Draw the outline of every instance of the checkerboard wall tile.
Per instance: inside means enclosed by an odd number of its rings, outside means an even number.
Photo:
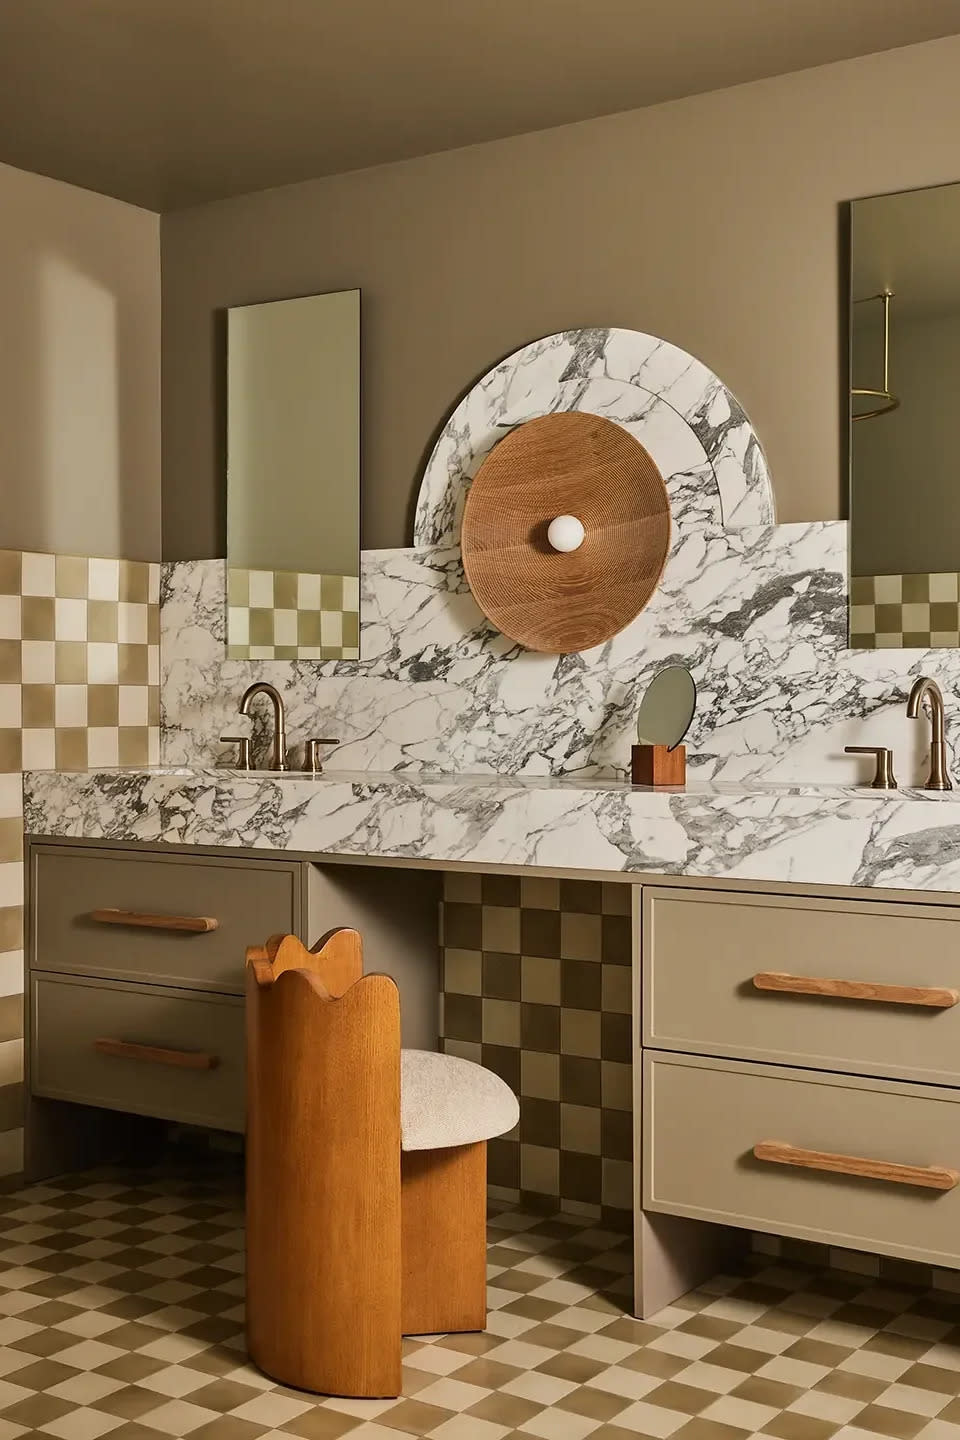
[[[228,568],[228,659],[331,659],[354,660],[359,658],[359,577]]]
[[[0,550],[0,1176],[22,1169],[21,1086],[23,957],[21,771],[25,769],[159,764],[159,565],[154,563]]]
[[[493,1195],[521,1197],[530,1204],[539,1196],[579,1213],[598,1213],[625,1224],[632,1202],[631,971],[630,886],[596,882],[452,874],[445,876],[442,930],[444,975],[442,1036],[445,1051],[481,1062],[502,1076],[521,1099],[518,1131],[489,1145],[489,1177]]]
[[[960,574],[944,573],[863,576],[851,578],[849,631],[851,648],[957,648],[960,644]]]

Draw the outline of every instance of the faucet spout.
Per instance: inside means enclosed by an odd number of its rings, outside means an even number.
[[[251,684],[245,692],[240,702],[239,713],[243,715],[249,715],[251,701],[258,695],[263,694],[272,702],[274,720],[274,733],[270,768],[276,771],[286,770],[286,736],[284,703],[279,691],[271,684],[262,681]]]
[[[953,788],[947,767],[944,706],[942,692],[937,682],[929,677],[919,677],[913,685],[907,704],[907,717],[913,719],[919,718],[923,699],[927,699],[931,725],[930,771],[924,789],[945,791]]]

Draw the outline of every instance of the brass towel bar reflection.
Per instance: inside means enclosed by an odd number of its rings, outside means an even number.
[[[890,389],[890,306],[895,292],[886,288],[878,293],[852,300],[853,306],[880,300],[882,311],[882,337],[881,346],[882,368],[882,384],[878,387],[851,387],[851,419],[855,422],[888,414],[900,407],[900,399]],[[856,398],[865,399],[869,408],[858,411],[855,407]]]
[[[940,987],[906,986],[825,977],[797,976],[782,972],[761,972],[754,975],[752,982],[756,990],[924,1007],[935,1009],[946,1009],[955,1006],[960,998],[960,991]]]
[[[207,933],[218,929],[219,922],[215,917],[164,915],[122,910],[113,908],[95,909],[89,915],[90,920],[103,924],[126,926],[199,933]]]
[[[960,1172],[946,1167],[934,1166],[916,1166],[801,1148],[780,1141],[762,1141],[753,1146],[753,1156],[760,1161],[942,1191],[951,1191],[960,1181]]]

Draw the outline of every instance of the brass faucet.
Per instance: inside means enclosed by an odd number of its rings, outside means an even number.
[[[274,734],[271,763],[269,768],[278,771],[286,770],[286,738],[284,705],[282,697],[274,686],[262,681],[251,684],[245,692],[240,702],[239,713],[246,716],[250,713],[250,702],[259,694],[265,694],[272,703],[274,715]]]
[[[919,677],[913,686],[907,704],[907,716],[912,719],[918,718],[921,712],[921,704],[925,695],[928,701],[931,723],[930,771],[924,789],[945,791],[953,788],[947,769],[943,696],[937,681],[929,677]]]

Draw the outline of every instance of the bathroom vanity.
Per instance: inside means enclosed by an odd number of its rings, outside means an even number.
[[[960,1049],[959,907],[943,903],[907,903],[870,892],[858,897],[645,886],[641,890],[640,1031],[643,1050],[639,1126],[643,1205],[654,1211],[738,1225],[949,1266],[960,1266]]]
[[[320,867],[293,859],[246,857],[196,851],[180,854],[154,847],[122,847],[39,843],[28,847],[27,995],[30,1095],[240,1133],[244,1127],[244,951],[273,933],[293,933],[312,944],[346,912],[364,935],[368,967],[394,973],[408,1000],[403,1019],[406,1045],[436,1048],[438,978],[436,960],[437,877],[385,874],[373,890],[353,869]],[[29,1171],[62,1167],[43,1125],[28,1140]],[[402,909],[404,924],[393,923]]]
[[[757,1230],[959,1269],[960,1069],[953,1057],[960,975],[950,942],[960,913],[960,811],[955,792],[873,788],[850,744],[897,751],[885,778],[927,775],[919,693],[960,684],[957,656],[846,650],[847,526],[840,522],[777,526],[764,452],[733,394],[701,362],[655,337],[619,329],[546,336],[501,362],[461,400],[440,435],[421,484],[412,549],[363,553],[361,661],[310,654],[287,674],[260,662],[298,659],[281,635],[316,628],[293,613],[292,559],[279,582],[241,580],[218,559],[166,564],[159,626],[164,768],[27,773],[29,1107],[26,1150],[32,1175],[75,1164],[107,1115],[141,1115],[242,1131],[242,968],[244,947],[288,928],[309,943],[337,924],[362,931],[368,964],[398,978],[407,1044],[436,1045],[493,1067],[522,1097],[519,1133],[489,1147],[493,1188],[634,1222],[637,1314],[653,1313],[718,1267],[725,1249]],[[662,575],[633,622],[584,654],[521,652],[488,623],[465,578],[460,538],[469,488],[503,434],[561,410],[604,417],[627,432],[659,469],[671,524]],[[685,790],[652,790],[624,783],[626,770],[641,694],[662,665],[687,662],[700,698],[688,737],[692,765]],[[320,745],[317,735],[341,737],[327,773],[274,773]],[[320,585],[320,612],[342,639],[353,626],[341,612]],[[941,723],[932,732],[941,772],[959,764]],[[273,773],[221,768],[269,754]],[[275,714],[246,714],[266,688]]]
[[[637,1312],[648,1315],[697,1281],[738,1238],[759,1230],[960,1269],[960,1066],[958,1062],[960,902],[942,888],[959,865],[957,799],[921,792],[715,787],[656,793],[610,782],[541,782],[489,777],[246,775],[173,768],[158,771],[34,773],[24,777],[28,862],[29,1161],[34,1175],[59,1167],[82,1130],[76,1118],[115,1110],[237,1131],[243,1129],[243,951],[272,931],[289,930],[312,943],[332,925],[354,925],[364,933],[368,967],[396,975],[408,1044],[437,1044],[437,911],[443,873],[587,878],[628,891],[633,955],[632,1058]],[[850,884],[828,885],[843,856]]]

